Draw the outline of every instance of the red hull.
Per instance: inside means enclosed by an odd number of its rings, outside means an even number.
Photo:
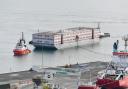
[[[101,89],[99,87],[95,86],[90,86],[82,85],[77,88],[79,89]]]
[[[27,49],[25,50],[16,50],[12,51],[14,52],[14,55],[24,55],[32,52],[30,51],[32,50]]]
[[[122,89],[128,88],[128,76],[127,76],[122,79],[118,80],[104,79],[98,79],[96,83],[97,86],[102,87],[106,87],[108,89],[118,88],[119,89],[121,88]]]
[[[128,76],[124,77],[123,79],[119,80],[103,79],[98,79],[96,82],[96,86],[92,86],[84,85],[79,86],[79,88],[78,89],[124,89],[128,88]],[[100,88],[100,87],[101,87],[102,88]]]
[[[128,52],[113,52],[113,55],[115,55],[124,56],[122,55],[128,56]]]

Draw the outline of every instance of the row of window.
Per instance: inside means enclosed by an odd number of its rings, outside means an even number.
[[[38,45],[49,46],[47,45],[51,46],[49,45],[53,46],[55,44],[51,43],[37,43]],[[35,43],[36,43],[36,42],[35,41]]]
[[[88,36],[92,35],[92,33],[86,33],[82,34],[77,34],[78,36],[82,36],[82,35],[86,36],[90,35]],[[67,37],[75,37],[76,35],[65,36],[64,34],[64,38]],[[93,34],[95,35],[97,34],[95,33]]]
[[[69,33],[71,32],[67,33],[63,34],[65,35],[67,35],[76,34],[87,33],[91,33],[93,31],[87,30],[89,31],[85,31],[73,32]]]
[[[66,39],[76,39],[76,36],[72,36],[68,37],[63,37],[64,41]],[[79,38],[93,37],[92,36],[92,35],[80,35]],[[61,38],[57,38],[53,40],[57,41],[55,40],[61,40]],[[94,36],[95,36],[95,35],[94,34]]]
[[[73,34],[69,34],[67,35],[67,34],[63,36],[68,36],[80,35],[84,34],[84,35],[88,34],[92,34],[92,32],[88,33],[81,33]]]
[[[68,41],[72,40],[76,40],[76,37],[69,37],[71,38],[67,37],[62,40],[66,41],[68,40]],[[88,35],[90,36],[80,36],[79,39],[82,39],[85,38],[83,39],[88,38],[92,38],[92,36]],[[57,39],[53,41],[57,42],[62,41],[60,40],[62,39]]]
[[[33,39],[34,39],[37,40],[35,39],[40,40],[53,40],[53,38],[38,38],[34,37]]]
[[[65,40],[62,42],[67,43],[76,42],[76,40],[72,39],[70,40]],[[77,41],[79,41],[92,39],[92,37],[87,37],[89,38],[82,38]],[[55,45],[60,44],[62,43],[59,41],[58,42],[54,42]],[[94,36],[94,38],[95,38],[95,37]]]
[[[53,43],[53,41],[44,41],[38,40],[35,42],[42,43]]]
[[[33,35],[33,37],[44,38],[53,38],[53,36],[46,36],[42,35],[42,36]]]

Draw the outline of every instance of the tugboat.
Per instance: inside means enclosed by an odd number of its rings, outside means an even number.
[[[24,55],[32,52],[31,51],[31,50],[28,49],[25,41],[23,31],[22,33],[22,37],[21,38],[16,45],[16,46],[13,51],[15,56]]]
[[[118,50],[118,45],[119,41],[117,40],[118,41],[114,43],[113,48],[113,53],[112,60],[109,64],[107,68],[104,70],[100,71],[95,83],[95,85],[81,85],[77,88],[80,89],[127,89],[128,87],[128,55],[127,46],[128,36],[124,36],[123,39],[125,42],[125,50],[121,51]]]

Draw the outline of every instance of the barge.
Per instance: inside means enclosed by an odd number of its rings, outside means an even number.
[[[70,28],[62,30],[60,30],[56,32],[48,31],[50,32],[40,32],[32,34],[32,42],[31,40],[32,45],[36,47],[37,48],[43,48],[41,47],[45,48],[56,49],[60,49],[72,47],[79,46],[87,44],[91,44],[99,42],[100,32],[99,27],[95,28],[81,27],[77,27],[73,28]]]

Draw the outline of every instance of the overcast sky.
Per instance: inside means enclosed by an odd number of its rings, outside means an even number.
[[[38,10],[45,11],[61,11],[65,10],[70,11],[106,11],[123,12],[128,12],[128,0],[0,0],[0,10],[24,10],[29,11],[33,10],[38,11]]]

